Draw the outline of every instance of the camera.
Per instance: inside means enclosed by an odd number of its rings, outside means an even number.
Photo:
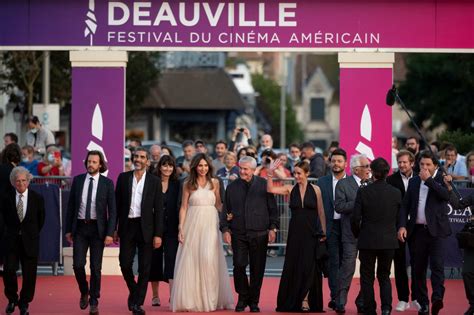
[[[239,130],[240,132],[244,132],[244,128],[240,128]]]
[[[271,160],[268,156],[266,159],[265,157],[265,163],[267,164],[271,164],[272,161]]]

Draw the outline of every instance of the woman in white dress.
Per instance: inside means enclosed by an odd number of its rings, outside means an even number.
[[[174,273],[174,283],[171,295],[171,311],[206,312],[213,311],[217,309],[233,309],[233,299],[226,262],[224,257],[219,229],[219,219],[218,212],[221,207],[221,200],[219,192],[219,183],[217,179],[212,178],[212,164],[205,154],[199,153],[191,161],[189,177],[184,181],[182,203],[179,214],[179,244]]]

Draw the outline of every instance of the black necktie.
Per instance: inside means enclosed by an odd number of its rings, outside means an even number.
[[[87,196],[86,207],[85,218],[86,220],[90,220],[91,218],[91,204],[93,185],[93,180],[94,180],[91,176],[90,179]]]

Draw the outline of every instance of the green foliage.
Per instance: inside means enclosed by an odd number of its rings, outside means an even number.
[[[129,52],[126,76],[126,110],[127,116],[131,116],[139,111],[145,99],[148,95],[151,87],[156,85],[159,74],[158,62],[159,56],[159,52]]]
[[[406,59],[407,71],[406,81],[400,85],[400,95],[406,104],[407,108],[415,113],[415,120],[418,124],[430,120],[430,129],[445,124],[451,130],[472,131],[474,118],[474,54],[409,54]]]
[[[272,126],[272,130],[271,134],[276,145],[280,142],[280,101],[281,93],[280,86],[274,81],[266,78],[260,74],[256,74],[252,76],[252,83],[255,89],[259,94],[257,105],[262,112],[267,116]],[[288,97],[287,96],[286,103],[286,143],[287,145],[293,142],[300,142],[303,138],[303,133],[296,119],[296,114]]]
[[[446,131],[442,133],[438,136],[438,140],[440,143],[447,142],[453,143],[459,153],[464,154],[468,153],[470,151],[474,150],[474,133],[464,133],[459,130],[455,131]]]

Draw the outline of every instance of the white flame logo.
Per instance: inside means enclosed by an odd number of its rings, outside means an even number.
[[[102,141],[103,137],[103,120],[100,105],[97,103],[94,110],[91,126],[91,133],[93,137],[94,137],[100,141]],[[105,153],[101,145],[97,144],[95,141],[91,140],[88,145],[87,148],[88,151],[95,150],[102,152],[104,156],[105,161],[107,161],[107,158]],[[108,172],[109,171],[107,171],[102,174],[107,177]]]
[[[365,104],[360,123],[360,136],[364,139],[370,142],[372,137],[372,122],[369,108],[367,104]],[[359,141],[359,142],[356,148],[357,152],[361,154],[365,154],[370,160],[374,160],[374,156],[372,148],[363,142]]]
[[[89,5],[87,14],[87,18],[85,21],[86,26],[84,32],[84,37],[86,37],[90,36],[90,46],[93,46],[93,36],[96,32],[97,26],[97,22],[94,11],[95,7],[94,0],[89,0]]]

